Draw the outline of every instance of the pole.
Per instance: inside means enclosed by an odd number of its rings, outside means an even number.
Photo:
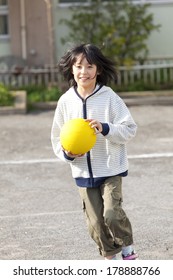
[[[27,52],[26,37],[26,21],[25,6],[25,0],[20,0],[20,4],[21,20],[21,40],[22,54],[22,58],[26,60],[27,58]]]
[[[51,74],[51,83],[54,83],[55,79],[54,74],[54,63],[55,65],[54,58],[54,43],[53,26],[52,9],[52,7],[51,0],[44,0],[46,4],[47,12],[47,18],[49,38],[49,59]]]

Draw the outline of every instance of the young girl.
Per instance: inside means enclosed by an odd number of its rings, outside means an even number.
[[[95,241],[101,255],[108,260],[116,259],[116,254],[121,251],[123,260],[133,260],[138,257],[133,248],[133,237],[131,224],[122,207],[122,177],[127,176],[128,172],[128,163],[126,149],[126,143],[135,136],[137,127],[128,109],[123,101],[107,84],[112,80],[117,81],[117,74],[113,62],[104,56],[100,50],[96,46],[89,44],[82,44],[74,47],[68,51],[61,59],[59,65],[59,70],[70,84],[70,88],[66,93],[62,95],[58,102],[54,117],[51,134],[52,144],[55,155],[64,161],[70,163],[72,171],[72,175],[76,182],[83,204],[83,208],[86,215],[87,224],[91,238]],[[82,118],[86,119],[91,127],[94,127],[97,132],[97,141],[95,146],[87,153],[83,155],[64,150],[60,143],[59,134],[64,123],[71,119]]]

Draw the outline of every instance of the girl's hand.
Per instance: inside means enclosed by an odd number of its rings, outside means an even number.
[[[71,158],[75,158],[84,156],[84,154],[74,154],[70,151],[65,150],[62,146],[62,148],[63,150],[67,156]]]
[[[94,128],[96,132],[94,133],[96,134],[101,133],[103,129],[102,125],[99,121],[92,119],[87,119],[85,120],[90,123],[88,124],[92,127],[90,128]]]

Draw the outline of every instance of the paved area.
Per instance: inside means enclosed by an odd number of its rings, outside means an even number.
[[[0,116],[0,195],[0,260],[12,259],[53,260],[57,259],[61,260],[68,259],[73,260],[101,259],[94,243],[88,235],[77,188],[74,183],[69,166],[55,159],[50,142],[50,133],[54,111],[28,113],[27,115],[8,115]],[[139,254],[141,259],[173,259],[173,140],[173,106],[133,106],[129,108],[138,126],[138,132],[136,138],[128,144],[128,149],[130,168],[128,177],[124,179],[124,207],[133,225],[135,247]]]

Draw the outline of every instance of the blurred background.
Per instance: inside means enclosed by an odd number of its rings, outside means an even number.
[[[69,47],[74,44],[83,42],[88,43],[93,43],[100,47],[104,53],[116,62],[119,73],[118,85],[111,85],[118,92],[132,92],[137,91],[140,96],[140,91],[163,90],[172,90],[173,86],[173,36],[171,27],[173,24],[173,0],[127,0],[119,1],[115,0],[111,1],[99,0],[36,0],[0,0],[0,93],[1,91],[0,105],[5,105],[2,99],[6,91],[15,90],[26,90],[29,104],[34,102],[45,101],[53,101],[58,99],[67,86],[61,78],[56,67],[57,63],[60,58]]]

